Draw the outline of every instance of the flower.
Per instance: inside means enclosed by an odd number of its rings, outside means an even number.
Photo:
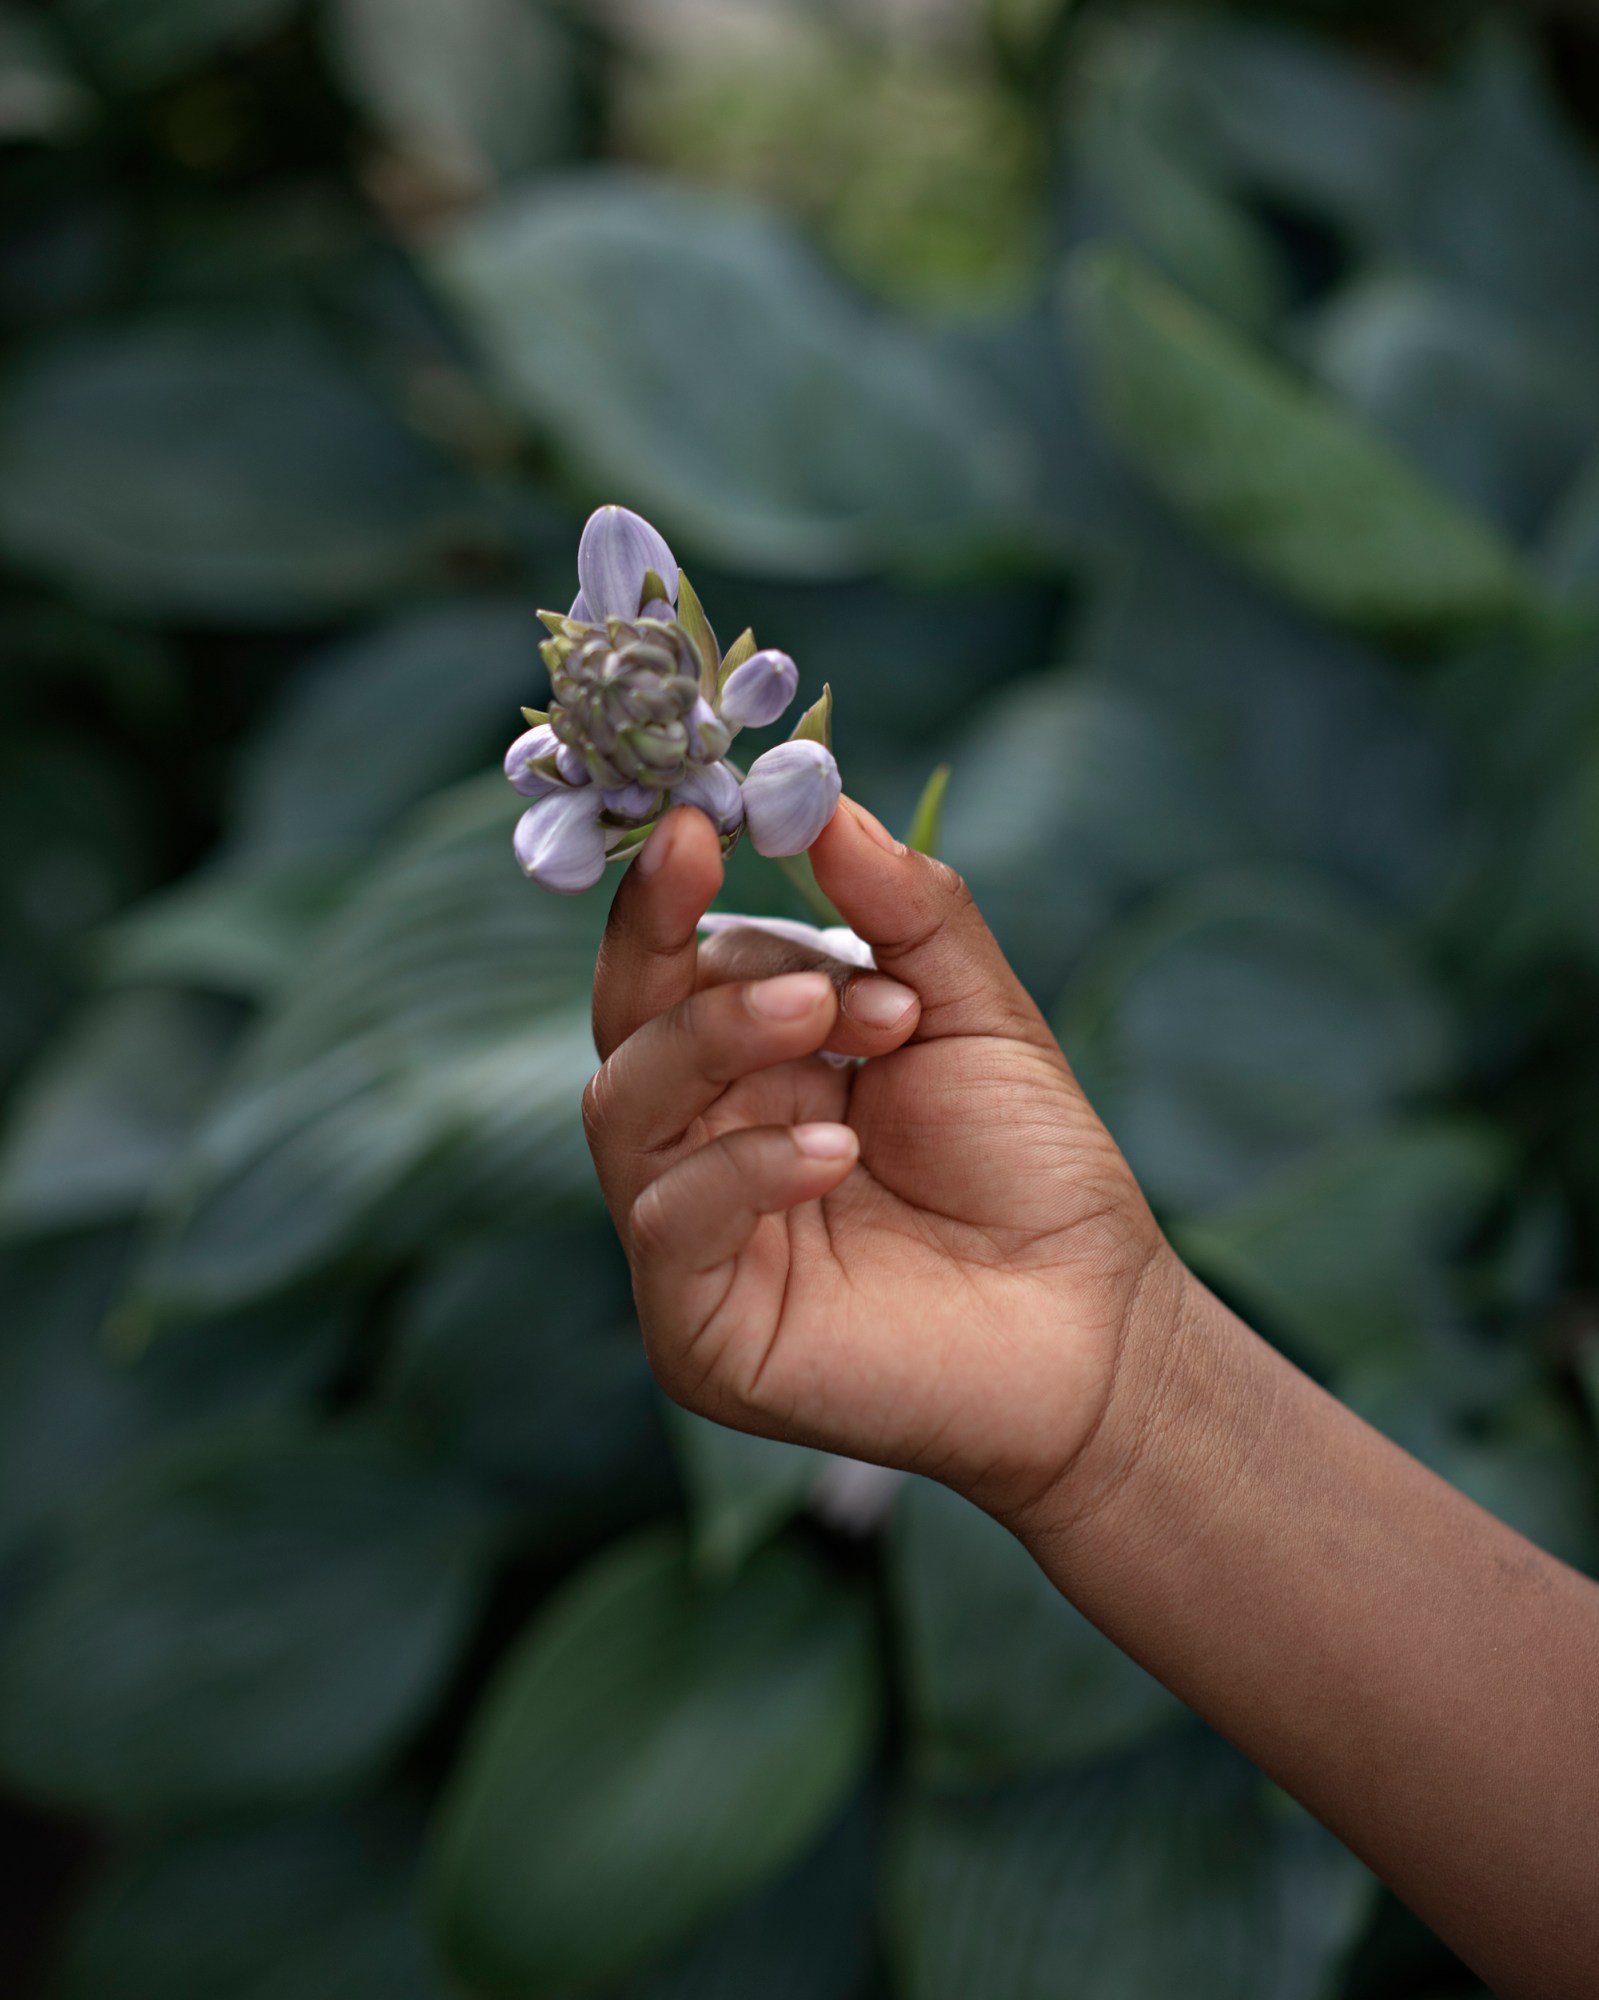
[[[790,656],[774,649],[759,650],[734,669],[722,687],[720,704],[723,719],[737,728],[766,726],[780,717],[794,699],[798,684],[798,668]]]
[[[564,789],[541,798],[524,812],[516,827],[513,843],[516,857],[525,874],[541,886],[560,894],[575,894],[592,886],[603,872],[607,856],[606,829],[599,823],[596,795],[584,789]]]
[[[830,750],[815,740],[801,739],[779,744],[754,761],[742,784],[745,823],[757,852],[777,859],[797,854],[808,848],[831,819],[841,793],[840,773]]]
[[[657,529],[627,508],[598,508],[585,524],[578,551],[579,590],[567,613],[541,612],[550,635],[540,648],[550,674],[550,712],[525,711],[530,726],[505,753],[505,777],[532,804],[518,825],[514,849],[529,878],[567,894],[598,880],[606,858],[628,859],[668,804],[691,804],[710,818],[728,852],[748,825],[757,850],[774,857],[798,853],[822,829],[839,797],[839,776],[828,746],[829,693],[801,719],[793,740],[758,758],[745,777],[725,756],[739,729],[774,722],[796,695],[799,669],[786,653],[758,649],[746,630],[724,657],[698,598]]]
[[[666,600],[675,605],[678,595],[678,569],[670,549],[657,531],[639,515],[619,506],[609,504],[594,511],[585,525],[578,550],[579,596],[569,615],[586,623],[602,624],[613,618],[632,620],[645,608],[645,579],[653,574],[664,588]]]
[[[876,970],[876,962],[871,946],[846,925],[819,927],[789,919],[721,912],[708,912],[699,919],[698,930],[708,934],[739,928],[757,929],[809,948],[863,969]]]

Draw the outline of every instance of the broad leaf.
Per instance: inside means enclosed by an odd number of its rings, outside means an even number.
[[[260,326],[177,319],[63,339],[20,368],[0,401],[0,546],[14,562],[118,607],[160,616],[268,620],[338,613],[436,577],[446,550],[475,530],[472,505],[442,463],[319,336],[294,321]]]
[[[265,1430],[250,1438],[227,1428],[143,1462],[93,1498],[53,1541],[50,1566],[23,1598],[0,1639],[0,1774],[23,1794],[60,1806],[114,1816],[180,1816],[285,1801],[354,1784],[397,1749],[421,1717],[462,1643],[479,1598],[490,1547],[483,1520],[450,1489],[375,1438]]]
[[[1525,605],[1529,586],[1512,552],[1489,528],[1436,492],[1379,438],[1121,253],[1101,249],[1081,256],[1073,268],[1072,305],[1113,429],[1159,491],[1208,537],[1289,595],[1329,615],[1360,625],[1431,630],[1502,618]]]
[[[1154,1994],[1181,1993],[1210,2000],[1330,2000],[1336,1971],[1368,1906],[1371,1879],[1320,1827],[1268,1813],[1257,1774],[1223,1744],[1198,1734],[1166,1746],[986,1794],[916,1793],[906,1807],[891,1858],[889,1920],[891,1947],[906,2000],[1058,2000],[1147,2000]]]
[[[897,1507],[890,1543],[891,1574],[915,1767],[930,1780],[972,1782],[1077,1762],[1134,1745],[1186,1716],[1181,1704],[1075,1610],[1007,1530],[945,1488],[915,1479]]]
[[[696,1586],[678,1538],[656,1534],[617,1549],[577,1579],[537,1622],[502,1668],[445,1797],[432,1888],[440,1942],[454,1977],[476,1994],[533,2000],[611,1979],[665,1950],[776,1874],[814,1838],[859,1779],[871,1745],[876,1699],[870,1620],[861,1599],[792,1545],[769,1549],[723,1591]]]
[[[984,402],[975,385],[905,327],[853,301],[780,224],[726,202],[593,175],[539,188],[470,225],[439,252],[436,267],[450,299],[510,393],[590,474],[627,492],[674,537],[681,531],[714,558],[789,575],[862,571],[894,555],[991,541],[998,516],[1018,495],[1024,448]]]
[[[696,1566],[709,1578],[729,1577],[757,1550],[803,1509],[826,1458],[812,1449],[734,1430],[674,1407],[668,1410],[669,1428],[689,1502],[692,1552]]]
[[[1442,1081],[1452,1056],[1452,1022],[1403,940],[1357,905],[1331,895],[1315,881],[1285,870],[1195,879],[1114,933],[1070,994],[1060,1025],[1065,1051],[1154,1201],[1181,1210],[1237,1199],[1326,1140],[1371,1123],[1391,1106]]]
[[[407,1811],[370,1807],[347,1812],[330,1812],[206,1830],[134,1848],[116,1857],[73,1919],[57,1987],[60,2000],[300,2000],[350,2000],[354,1994],[382,1995],[384,2000],[442,2000],[414,1900],[419,1831]]]

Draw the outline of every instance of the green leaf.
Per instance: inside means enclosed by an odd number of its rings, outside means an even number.
[[[809,1844],[858,1780],[871,1747],[877,1701],[870,1622],[865,1603],[794,1546],[766,1550],[724,1591],[696,1587],[677,1537],[653,1535],[615,1549],[563,1591],[505,1663],[445,1794],[434,1873],[433,1903],[442,1950],[455,1978],[476,1993],[535,2000],[616,1977],[668,1948],[776,1874]]]
[[[96,107],[90,94],[73,74],[47,22],[9,3],[0,12],[0,141],[58,141],[69,138],[94,121]]]
[[[492,1548],[482,1519],[417,1465],[375,1437],[219,1430],[138,1465],[95,1496],[53,1541],[51,1566],[15,1609],[0,1643],[0,1774],[23,1794],[62,1807],[116,1817],[190,1814],[287,1801],[356,1782],[395,1752],[418,1723],[457,1654],[476,1609]]]
[[[133,90],[160,86],[209,59],[261,38],[290,16],[296,0],[147,0],[131,9],[115,0],[59,0],[59,11],[77,46],[89,52],[98,71],[114,84]]]
[[[268,621],[334,615],[436,579],[448,548],[477,530],[474,502],[437,457],[311,329],[288,319],[257,326],[190,319],[76,334],[44,350],[13,377],[0,404],[0,546],[14,563],[120,608],[159,617]]]
[[[408,1812],[368,1806],[177,1835],[116,1854],[72,1919],[55,1988],[60,2000],[217,2000],[228,1994],[255,2000],[349,2000],[353,1994],[381,1994],[385,2000],[443,2000],[413,1901],[419,1834]]]
[[[1122,1145],[1151,1199],[1180,1211],[1236,1200],[1323,1142],[1371,1124],[1394,1105],[1442,1083],[1453,1055],[1453,1025],[1442,1003],[1402,939],[1359,906],[1286,869],[1195,878],[1114,933],[1070,993],[1060,1026],[1063,1044],[1091,1099]]]
[[[906,2000],[1059,2000],[1140,2000],[1167,1992],[1245,2000],[1331,2000],[1337,1969],[1369,1907],[1373,1879],[1327,1834],[1307,1820],[1284,1823],[1266,1809],[1257,1775],[1225,1745],[1196,1733],[1190,1738],[1062,1775],[977,1794],[917,1793],[907,1804],[890,1857],[888,1920],[891,1953]]]
[[[598,1529],[631,1526],[648,1508],[669,1505],[674,1484],[653,1383],[639,1339],[624,1259],[608,1221],[580,1227],[527,1229],[440,1257],[399,1309],[381,1392],[417,1435],[527,1510],[524,1528],[557,1545]]]
[[[553,1200],[596,1204],[578,1102],[594,1061],[588,1019],[594,953],[604,912],[597,904],[532,892],[508,852],[516,804],[497,775],[443,796],[350,898],[256,1033],[177,1170],[141,1286],[144,1303],[156,1312],[205,1310],[268,1291],[321,1267],[361,1240],[405,1256],[422,1230],[523,1219]]]
[[[205,1103],[233,1037],[229,1020],[193,997],[158,991],[139,991],[98,1001],[52,1048],[19,1088],[0,1148],[0,1234],[89,1225],[137,1214],[181,1150]]]
[[[499,379],[532,421],[552,433],[597,484],[627,489],[647,512],[722,561],[788,575],[855,572],[912,550],[923,557],[991,542],[997,518],[1017,501],[1027,466],[1025,441],[1009,431],[965,373],[940,359],[912,327],[869,312],[831,279],[794,235],[770,218],[722,200],[594,172],[534,189],[459,230],[434,257],[439,280]]]
[[[697,1570],[712,1580],[729,1578],[805,1506],[825,1458],[816,1450],[740,1432],[671,1405],[666,1415],[689,1503],[692,1555]]]
[[[1289,595],[1328,615],[1360,625],[1427,630],[1500,619],[1525,608],[1530,587],[1512,551],[1487,527],[1434,491],[1382,441],[1120,252],[1100,249],[1083,253],[1072,267],[1071,302],[1113,429],[1158,490],[1204,534]]]
[[[721,661],[718,679],[718,689],[724,686],[734,670],[758,651],[753,629],[746,627],[729,646]]]
[[[950,1491],[918,1478],[899,1499],[890,1536],[890,1582],[896,1614],[915,1769],[931,1781],[967,1784],[1080,1761],[1131,1746],[1185,1718],[1182,1705],[1071,1606],[1007,1530]]]
[[[1509,1164],[1503,1144],[1491,1127],[1436,1122],[1395,1125],[1343,1138],[1283,1171],[1237,1204],[1177,1224],[1173,1238],[1183,1255],[1245,1307],[1254,1307],[1304,1355],[1331,1370],[1420,1359],[1427,1331],[1445,1304],[1449,1261],[1505,1184]]]
[[[390,618],[353,640],[309,658],[271,716],[254,734],[241,767],[228,846],[232,856],[280,859],[314,850],[365,850],[434,790],[482,769],[517,733],[518,704],[537,679],[538,619],[524,601],[484,599],[428,607]]]
[[[944,798],[951,772],[951,765],[944,763],[937,766],[930,775],[919,797],[906,833],[906,844],[914,851],[930,855],[936,853],[941,823]]]
[[[530,0],[454,0],[443,10],[429,0],[333,0],[328,17],[333,58],[352,96],[391,146],[448,190],[470,192],[561,156],[575,137],[577,106],[572,41],[551,12]]]
[[[791,740],[814,740],[830,750],[832,745],[833,698],[830,684],[825,684],[821,696],[802,714],[791,733]]]

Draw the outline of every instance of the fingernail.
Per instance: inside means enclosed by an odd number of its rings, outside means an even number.
[[[905,844],[895,839],[881,822],[865,808],[853,800],[845,800],[847,809],[873,841],[887,851],[900,857],[908,853]]]
[[[779,976],[753,984],[748,992],[748,1004],[753,1012],[770,1019],[782,1021],[795,1021],[813,1013],[831,989],[831,981],[826,974],[806,972]]]
[[[666,859],[672,842],[674,830],[670,817],[663,819],[656,825],[633,864],[639,876],[648,878],[658,872]]]
[[[870,1028],[886,1029],[900,1022],[918,998],[913,989],[889,978],[878,975],[866,975],[852,980],[846,992],[844,1010],[850,1019]]]
[[[833,1123],[814,1123],[792,1127],[792,1138],[796,1148],[804,1157],[817,1160],[837,1160],[853,1156],[857,1149],[856,1135],[850,1126]]]

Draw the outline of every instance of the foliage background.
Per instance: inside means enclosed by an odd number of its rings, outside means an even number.
[[[74,2000],[316,2000],[320,1994],[1103,2000],[1171,1991],[1236,2000],[1466,1993],[1471,1980],[1335,1846],[1054,1597],[1003,1533],[935,1487],[903,1486],[878,1533],[808,1454],[724,1436],[662,1407],[645,1373],[576,1126],[589,965],[604,902],[532,895],[509,862],[515,799],[488,769],[537,689],[534,607],[570,593],[576,526],[594,501],[621,498],[659,521],[727,631],[748,622],[835,685],[846,781],[893,820],[940,756],[956,765],[944,835],[1186,1254],[1294,1357],[1489,1506],[1589,1570],[1597,1560],[1599,987],[1599,181],[1588,144],[1599,69],[1578,13],[1414,5],[1156,13],[1046,1],[540,6],[533,0],[63,0],[49,9],[0,7],[0,590],[5,628],[0,1148],[0,1952],[11,1989]],[[734,903],[781,908],[782,888],[742,862]]]

